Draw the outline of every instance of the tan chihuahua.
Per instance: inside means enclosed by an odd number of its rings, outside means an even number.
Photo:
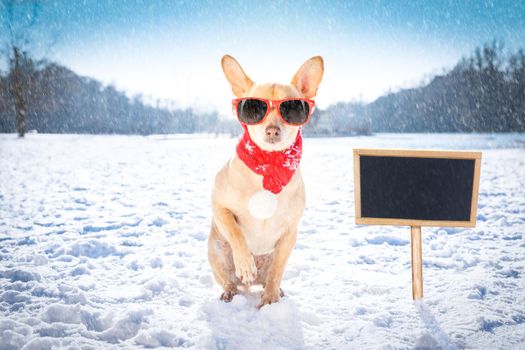
[[[238,288],[248,289],[253,284],[261,284],[264,289],[258,308],[278,301],[283,295],[280,285],[286,264],[296,242],[298,224],[305,206],[305,193],[299,165],[302,148],[301,126],[308,122],[314,106],[312,99],[316,94],[324,72],[323,59],[319,56],[311,58],[300,67],[289,85],[277,84],[255,84],[245,73],[234,57],[227,55],[222,58],[222,68],[236,98],[233,102],[234,111],[244,129],[244,134],[237,147],[237,152],[216,175],[212,199],[213,218],[208,245],[208,257],[216,280],[224,290],[220,299],[228,303],[238,292]]]

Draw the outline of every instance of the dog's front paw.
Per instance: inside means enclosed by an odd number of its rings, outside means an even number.
[[[275,303],[279,301],[280,297],[284,296],[284,294],[280,288],[276,288],[278,289],[266,290],[266,288],[261,297],[261,300],[257,308],[260,309],[264,306],[270,304]]]
[[[250,285],[255,279],[257,274],[257,270],[254,259],[252,255],[249,251],[246,251],[242,253],[233,254],[234,263],[235,267],[235,273],[242,283]]]

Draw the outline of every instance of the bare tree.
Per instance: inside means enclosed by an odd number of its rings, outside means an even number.
[[[3,51],[6,55],[10,72],[12,73],[11,86],[12,93],[14,97],[17,122],[17,130],[19,137],[24,137],[26,130],[26,102],[24,99],[24,87],[21,68],[21,60],[28,50],[31,42],[31,35],[37,21],[40,7],[38,1],[10,0],[0,0],[0,17],[4,19],[3,25],[7,28],[7,36]]]

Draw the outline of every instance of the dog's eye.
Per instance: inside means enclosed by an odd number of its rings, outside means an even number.
[[[237,111],[238,115],[242,122],[248,124],[252,124],[260,122],[266,114],[268,108],[266,103],[263,101],[255,99],[244,99],[238,104]]]
[[[293,124],[301,124],[305,122],[309,115],[310,110],[310,106],[305,101],[301,100],[288,100],[290,101],[285,101],[281,104],[280,108],[280,112],[282,116],[288,123]]]

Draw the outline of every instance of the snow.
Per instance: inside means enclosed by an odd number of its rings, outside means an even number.
[[[106,136],[30,134],[23,140],[6,134],[0,136],[0,349],[47,349],[59,347],[84,349],[123,348],[268,349],[403,348],[455,349],[464,348],[516,349],[525,347],[525,134],[488,135],[462,134],[381,134],[369,137],[305,139],[302,166],[308,202],[299,230],[298,241],[284,275],[282,287],[286,295],[279,303],[256,309],[262,290],[236,296],[230,304],[219,302],[220,289],[214,281],[207,260],[207,238],[211,218],[210,197],[214,175],[233,153],[236,139],[168,136]],[[457,228],[423,228],[424,298],[420,303],[411,301],[410,228],[354,225],[352,148],[356,147],[463,149],[483,150],[483,155],[477,227],[473,229]]]

